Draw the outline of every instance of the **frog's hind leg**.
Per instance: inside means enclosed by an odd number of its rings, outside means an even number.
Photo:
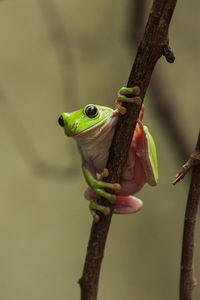
[[[114,209],[114,213],[117,214],[127,214],[134,213],[138,211],[142,208],[143,204],[143,203],[141,200],[134,196],[124,196],[118,195],[115,204]]]

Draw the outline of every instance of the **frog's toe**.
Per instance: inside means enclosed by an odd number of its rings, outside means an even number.
[[[97,192],[96,193],[100,196],[106,199],[111,203],[115,203],[116,199],[116,195],[114,194],[109,193],[104,191],[105,190],[99,189],[95,191]],[[107,187],[112,189],[114,188],[110,186]],[[113,184],[111,185],[113,186]]]
[[[112,212],[111,211],[110,207],[106,206],[104,208],[103,206],[101,211],[104,215],[108,215]]]
[[[136,86],[128,88],[126,87],[122,87],[119,91],[120,94],[123,95],[131,95],[138,96],[140,94],[140,90],[139,86]]]
[[[96,215],[96,211],[92,209],[93,210],[90,210],[92,216],[95,223],[98,223],[100,219],[100,217],[97,213]]]
[[[89,208],[90,211],[95,223],[98,223],[100,219],[100,216],[95,212],[98,211],[99,211],[105,215],[105,216],[110,214],[111,210],[109,207],[103,206],[102,206],[98,204],[93,201],[90,201]]]
[[[103,182],[102,188],[107,188],[112,190],[116,193],[118,193],[120,191],[121,187],[122,186],[118,183],[115,183]],[[109,200],[106,195],[105,198]]]
[[[120,191],[121,187],[122,186],[118,183],[114,183],[113,186],[113,190],[116,194],[117,193]]]
[[[113,194],[110,194],[110,195],[109,199],[108,199],[110,203],[114,204],[116,201],[117,196]]]
[[[93,217],[95,223],[98,223],[100,219],[100,216],[95,213],[95,215]]]
[[[104,181],[102,180],[106,177],[108,177],[109,173],[108,169],[106,168],[105,167],[100,175],[99,180],[100,181]]]
[[[138,105],[141,105],[142,101],[140,97],[138,96],[140,92],[140,91],[139,87],[135,87],[131,88],[124,88],[120,90],[119,91],[117,95],[117,99],[116,103],[120,105],[120,104],[124,102],[129,103],[134,103]],[[119,111],[120,113],[120,109],[118,109]],[[123,115],[123,110],[122,113]]]
[[[111,211],[109,207],[104,206],[100,205],[95,202],[91,200],[89,206],[89,208],[93,217],[97,214],[96,213],[95,211],[97,210],[104,214],[105,215],[109,215]]]
[[[120,87],[119,93],[122,95],[129,95],[133,94],[133,88],[122,87],[121,89]]]
[[[116,101],[117,107],[118,112],[122,115],[125,115],[127,111],[127,109],[123,106],[122,106],[117,102],[119,101]]]
[[[138,86],[134,86],[132,89],[132,93],[133,95],[138,96],[140,93],[140,87]]]

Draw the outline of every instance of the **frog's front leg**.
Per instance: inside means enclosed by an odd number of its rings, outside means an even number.
[[[109,193],[102,189],[106,189],[108,188],[112,190],[116,193],[119,192],[120,188],[120,184],[116,183],[112,184],[113,183],[102,182],[103,177],[107,177],[108,175],[108,171],[106,168],[103,172],[98,181],[95,170],[92,163],[91,162],[83,161],[82,168],[83,173],[87,183],[90,187],[86,192],[85,196],[90,202],[89,208],[94,218],[98,217],[95,212],[97,210],[101,212],[105,215],[109,215],[110,211],[109,207],[102,206],[96,203],[94,200],[100,196],[105,198],[111,202],[113,204],[116,200],[116,195],[112,194]]]
[[[141,200],[134,196],[129,196],[117,195],[116,197],[116,201],[114,205],[114,208],[113,213],[116,214],[127,214],[134,213],[138,211],[142,208],[143,204]],[[99,198],[93,190],[90,187],[86,190],[85,195],[86,199],[90,200],[89,208],[95,222],[98,222],[100,218],[98,214],[96,214],[96,209],[105,215],[111,214],[110,213],[110,208],[105,206],[101,206],[95,202],[99,200]]]
[[[98,195],[105,198],[111,202],[112,203],[114,203],[116,199],[116,195],[108,193],[102,189],[110,189],[114,191],[116,193],[120,191],[120,184],[116,183],[108,183],[97,179],[94,168],[93,167],[91,162],[84,161],[82,166],[82,170],[87,183],[94,192]]]
[[[125,107],[124,107],[120,105],[124,102],[129,103],[134,103],[138,105],[141,105],[142,101],[140,97],[139,96],[140,92],[140,88],[137,86],[135,86],[132,88],[123,87],[118,91],[116,103],[118,107],[118,112],[119,110],[120,114],[125,114],[127,110],[126,109]]]
[[[89,208],[90,212],[93,217],[95,222],[98,222],[100,220],[100,216],[95,212],[98,211],[99,211],[105,215],[109,215],[111,211],[109,207],[107,206],[103,206],[98,204],[97,201],[101,199],[100,198],[89,186],[88,188],[85,192],[85,198],[90,201],[89,204]]]

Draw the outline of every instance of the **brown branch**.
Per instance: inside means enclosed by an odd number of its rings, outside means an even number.
[[[196,280],[194,274],[193,260],[194,252],[194,246],[195,226],[197,218],[200,199],[200,163],[193,165],[192,172],[191,182],[188,197],[185,214],[184,229],[183,235],[182,250],[180,281],[180,300],[192,300],[192,293],[193,289],[196,284]],[[199,134],[196,148],[196,152],[200,152],[200,131]]]
[[[184,178],[184,177],[194,165],[200,164],[200,148],[198,151],[198,149],[194,151],[191,155],[186,163],[182,166],[180,170],[175,176],[172,182],[173,185],[174,183],[174,185],[182,179]]]
[[[157,61],[164,53],[164,49],[168,44],[168,29],[174,9],[176,4],[176,0],[154,0],[144,34],[139,47],[137,53],[129,78],[127,86],[139,86],[141,90],[141,94],[140,95],[143,101],[154,67]],[[82,276],[79,281],[81,289],[81,300],[97,300],[98,283],[101,265],[107,236],[112,216],[112,212],[110,215],[106,216],[101,215],[100,220],[97,224],[93,222],[89,241],[87,251],[85,263]],[[107,167],[109,171],[109,176],[106,181],[113,182],[119,182],[121,174],[127,158],[128,151],[139,114],[140,106],[133,104],[125,104],[127,111],[126,115],[119,117],[117,126],[111,147]],[[109,203],[104,199],[101,199],[101,204],[109,206],[113,211],[113,205]]]
[[[155,71],[151,79],[150,90],[151,95],[152,93],[152,107],[155,111],[157,115],[157,118],[161,120],[161,124],[166,124],[165,131],[174,144],[174,153],[177,153],[177,157],[181,162],[187,159],[190,153],[190,149],[187,141],[180,128],[179,124],[177,120],[177,116],[175,112],[177,111],[176,105],[176,97],[173,93],[172,89],[169,88],[167,89],[164,87],[168,85],[166,78],[163,78],[162,74],[159,74]],[[131,2],[135,6],[130,10],[132,14],[130,19],[131,24],[128,26],[132,28],[130,36],[130,40],[133,45],[137,47],[143,31],[144,25],[145,8],[147,5],[147,0],[135,0],[135,2],[131,1]],[[164,50],[168,58],[166,59],[170,62],[173,62],[174,56],[170,51],[168,45]]]

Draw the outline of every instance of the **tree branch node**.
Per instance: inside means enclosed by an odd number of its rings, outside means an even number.
[[[169,45],[168,44],[164,46],[163,51],[163,56],[165,56],[165,57],[167,61],[167,62],[172,63],[175,61],[175,56]]]
[[[192,223],[196,222],[196,218],[192,217],[185,217],[185,221],[189,222],[187,223]]]

